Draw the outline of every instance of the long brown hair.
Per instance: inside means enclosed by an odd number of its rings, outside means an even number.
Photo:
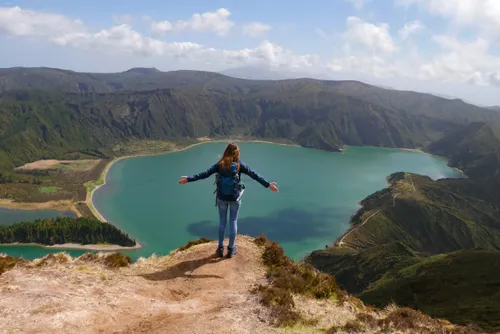
[[[240,153],[238,145],[235,143],[229,143],[227,146],[221,159],[219,162],[219,166],[222,168],[226,168],[228,170],[233,162],[236,162],[238,171],[240,166],[239,161],[240,157]]]

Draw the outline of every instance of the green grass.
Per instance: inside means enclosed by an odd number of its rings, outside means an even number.
[[[496,331],[500,330],[498,319],[500,312],[500,277],[497,272],[500,267],[500,251],[490,251],[476,250],[474,251],[461,251],[424,259],[419,263],[388,275],[373,284],[358,296],[365,302],[379,306],[383,306],[393,301],[398,304],[418,309],[433,316],[447,319],[455,323],[463,325],[472,323],[480,326],[487,330]]]
[[[51,193],[56,192],[62,189],[61,187],[55,186],[46,186],[44,187],[40,187],[39,190],[42,193]]]
[[[96,160],[83,160],[79,161],[72,161],[71,163],[67,163],[59,162],[56,167],[62,170],[85,170],[96,164]]]

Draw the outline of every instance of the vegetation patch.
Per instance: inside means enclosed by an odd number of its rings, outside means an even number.
[[[482,333],[476,326],[456,326],[446,321],[435,319],[418,311],[408,308],[397,308],[388,312],[385,317],[378,319],[372,315],[367,313],[358,313],[355,319],[350,320],[342,326],[333,326],[326,333],[331,334],[340,332],[345,333],[371,332],[376,333],[408,333],[431,334],[437,333],[450,334],[477,334]]]
[[[314,323],[314,320],[305,319],[295,308],[293,294],[308,296],[318,299],[325,299],[334,298],[341,301],[345,296],[338,290],[335,278],[330,275],[321,273],[312,266],[307,264],[297,264],[285,255],[283,249],[275,242],[270,242],[263,234],[255,239],[254,243],[265,248],[262,257],[264,265],[268,268],[267,277],[269,281],[268,285],[259,285],[252,291],[259,295],[262,304],[270,308],[275,326],[292,326],[299,323],[310,325]]]
[[[64,263],[68,262],[68,255],[64,253],[59,253],[55,254],[49,254],[38,261],[36,265],[38,267],[56,263]]]
[[[105,256],[104,260],[104,264],[109,268],[113,268],[113,269],[122,267],[126,267],[130,265],[132,261],[131,257],[122,254],[118,252],[116,252]]]
[[[124,233],[113,225],[95,220],[82,217],[78,218],[62,217],[58,217],[54,219],[38,219],[33,222],[23,222],[10,225],[0,225],[0,244],[5,243],[36,243],[44,245],[50,245],[70,243],[87,244],[111,244],[129,247],[136,245],[136,241],[128,237],[128,234]]]
[[[76,259],[81,262],[92,263],[103,263],[106,267],[114,269],[116,268],[125,267],[129,266],[132,262],[131,257],[121,254],[123,253],[116,252],[108,254],[100,255],[91,252],[87,252]]]
[[[0,275],[9,270],[10,270],[15,267],[18,263],[22,263],[27,262],[23,259],[21,258],[12,257],[10,256],[0,255]]]
[[[99,258],[99,256],[95,253],[88,252],[78,257],[79,262],[80,261],[87,262],[97,262]]]
[[[207,243],[214,241],[214,240],[203,237],[202,238],[195,240],[189,241],[186,245],[179,247],[177,251],[184,251],[196,245]]]
[[[53,186],[48,186],[46,187],[40,187],[39,190],[42,193],[51,193],[56,192],[62,189],[61,187]]]

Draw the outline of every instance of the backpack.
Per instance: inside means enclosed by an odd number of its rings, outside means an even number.
[[[239,163],[233,162],[228,170],[224,168],[219,169],[219,171],[216,175],[216,181],[215,179],[216,188],[215,193],[226,196],[233,196],[238,197],[243,187],[240,182]]]

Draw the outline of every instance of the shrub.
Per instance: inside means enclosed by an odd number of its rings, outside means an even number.
[[[190,241],[185,245],[178,248],[178,251],[183,251],[188,249],[196,245],[212,242],[214,240],[202,237],[201,239],[195,240]]]
[[[10,270],[16,266],[16,264],[25,262],[25,260],[21,258],[17,258],[9,256],[0,256],[0,275],[9,270]]]

